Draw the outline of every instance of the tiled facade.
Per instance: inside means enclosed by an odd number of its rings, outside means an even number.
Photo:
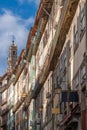
[[[25,50],[22,50],[14,69],[12,71],[1,78],[2,86],[5,79],[6,78],[8,82],[6,84],[7,87],[1,87],[0,92],[2,97],[1,112],[1,129],[4,130],[64,130],[87,130],[87,43],[86,16],[87,16],[86,11],[86,7],[87,5],[86,0],[41,0],[38,9],[34,25],[31,29],[28,38]],[[2,123],[6,116],[6,122],[4,126]],[[9,108],[3,113],[4,108]]]

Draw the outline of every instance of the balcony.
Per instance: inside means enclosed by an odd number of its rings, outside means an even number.
[[[78,4],[79,0],[65,0],[62,12],[60,18],[59,22],[58,23],[57,29],[53,40],[52,42],[55,43],[53,45],[53,49],[52,54],[53,52],[52,57],[52,63],[55,63],[53,65],[51,64],[50,68],[53,69],[54,69],[56,64],[57,64],[58,58],[58,57],[60,54],[66,38],[66,36],[68,32],[72,21],[76,11]]]
[[[15,113],[19,107],[20,107],[23,102],[24,102],[25,98],[21,98],[21,99],[17,101],[18,102],[14,105],[13,109],[13,113]]]
[[[38,47],[38,45],[41,39],[43,33],[46,26],[46,24],[48,20],[49,17],[47,13],[45,12],[47,11],[50,15],[50,13],[52,8],[53,2],[54,0],[49,1],[51,0],[45,1],[42,0],[39,7],[36,18],[36,21],[38,21],[38,26],[37,30],[36,41],[35,39],[36,43],[34,49],[34,54],[36,54]],[[46,10],[46,11],[45,11],[45,10]]]
[[[35,85],[34,89],[32,93],[32,97],[35,98],[36,98],[38,94],[40,91],[41,86],[39,82],[39,78],[38,78],[35,83]]]
[[[41,72],[40,80],[40,84],[43,84],[45,81],[48,75],[51,70],[55,70],[54,69],[58,61],[58,59],[62,50],[66,37],[67,32],[68,33],[71,23],[76,11],[79,0],[66,0],[64,3],[61,15],[56,29],[56,32],[51,44],[52,44],[51,50],[49,55],[51,56],[47,58],[44,66],[43,67],[43,72]]]

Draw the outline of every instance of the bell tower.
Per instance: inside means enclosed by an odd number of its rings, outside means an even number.
[[[9,48],[9,52],[7,60],[8,67],[7,71],[10,72],[13,70],[17,61],[17,47],[14,43],[14,40],[12,40],[12,42]]]

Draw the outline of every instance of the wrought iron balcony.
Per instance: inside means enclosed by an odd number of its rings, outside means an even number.
[[[36,18],[36,21],[38,21],[38,25],[37,30],[36,41],[35,39],[36,43],[34,49],[34,53],[35,55],[38,48],[38,45],[39,43],[45,28],[47,22],[49,17],[48,14],[50,14],[52,8],[53,2],[55,0],[50,0],[52,1],[48,0],[47,2],[42,0],[39,7]],[[46,13],[47,10],[48,13]]]
[[[78,4],[79,0],[65,0],[64,3],[60,17],[56,31],[54,38],[52,42],[53,44],[53,48],[51,52],[52,58],[52,63],[53,63],[55,64],[51,64],[50,68],[53,69],[54,69],[55,65],[57,64],[58,58],[61,52],[63,46],[65,42],[66,36],[68,32],[72,21],[76,11]]]
[[[66,36],[67,32],[68,33],[71,23],[76,11],[79,0],[65,0],[64,3],[60,17],[59,21],[57,26],[55,35],[52,41],[52,43],[51,50],[49,56],[50,54],[50,57],[46,59],[46,62],[44,66],[43,67],[43,71],[40,76],[40,84],[43,84],[45,81],[48,75],[51,70],[55,70],[54,69],[58,61],[59,56],[62,50],[62,48],[65,42]]]

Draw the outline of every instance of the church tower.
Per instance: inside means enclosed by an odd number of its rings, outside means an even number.
[[[8,66],[8,67],[7,71],[10,72],[13,70],[17,61],[17,47],[14,43],[14,39],[12,42],[12,43],[9,48],[9,52],[7,60]]]

